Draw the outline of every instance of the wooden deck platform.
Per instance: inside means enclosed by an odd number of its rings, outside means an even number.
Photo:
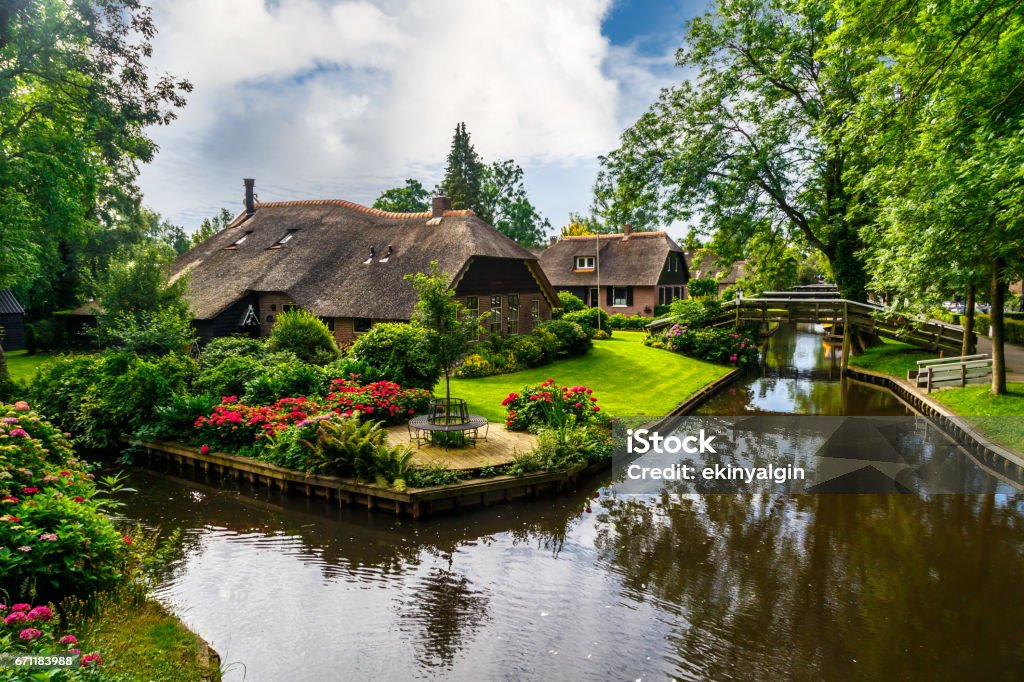
[[[451,469],[464,470],[471,470],[511,463],[516,456],[536,448],[537,437],[529,433],[506,431],[504,424],[490,422],[486,440],[478,440],[475,447],[447,449],[430,445],[424,445],[418,448],[413,444],[413,462],[418,466],[423,466],[439,464]],[[389,442],[392,446],[410,443],[410,435],[406,424],[387,428]]]

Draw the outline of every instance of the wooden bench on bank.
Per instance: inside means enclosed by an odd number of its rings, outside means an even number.
[[[983,354],[932,359],[917,361],[918,369],[908,371],[908,381],[913,381],[916,387],[925,387],[929,394],[933,388],[939,388],[957,386],[962,387],[974,383],[986,383],[991,381],[992,371],[992,360],[990,356]]]

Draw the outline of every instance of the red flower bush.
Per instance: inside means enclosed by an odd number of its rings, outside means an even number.
[[[501,403],[507,409],[506,428],[513,431],[525,431],[533,427],[547,424],[549,416],[556,403],[569,414],[575,415],[577,423],[590,422],[601,409],[597,404],[597,398],[592,396],[592,389],[582,386],[558,386],[551,378],[538,385],[525,387],[519,392],[510,393]]]
[[[266,406],[248,406],[238,402],[236,397],[229,396],[222,399],[222,404],[215,407],[211,415],[198,418],[195,423],[200,439],[207,443],[216,442],[224,448],[231,450],[258,445],[270,434],[284,430],[290,426],[306,419],[322,410],[320,406],[304,397],[294,398],[282,398],[272,405]]]
[[[346,379],[336,379],[331,382],[332,393],[327,394],[324,407],[338,414],[350,415],[357,411],[366,418],[385,421],[391,423],[400,423],[406,421],[413,415],[427,410],[431,396],[427,390],[414,388],[408,390],[391,381],[379,381],[362,386]]]

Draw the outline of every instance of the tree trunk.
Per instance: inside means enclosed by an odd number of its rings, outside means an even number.
[[[446,410],[450,409],[450,373],[448,367],[445,367],[446,396]]]
[[[997,395],[1006,394],[1006,375],[1004,345],[1004,285],[1003,281],[1004,269],[1003,258],[997,257],[993,259],[991,289],[991,309],[990,316],[992,331],[991,335],[992,349],[992,378],[991,395]]]
[[[975,345],[972,338],[974,333],[975,319],[975,285],[973,281],[969,281],[967,285],[966,298],[963,326],[963,339],[961,353],[962,357],[972,354],[975,349]]]

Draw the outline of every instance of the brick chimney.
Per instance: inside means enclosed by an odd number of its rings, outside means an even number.
[[[632,233],[633,227],[631,223],[626,223],[623,227],[623,231],[624,239],[628,239]]]
[[[450,198],[445,196],[434,196],[432,199],[432,218],[442,218],[445,211],[452,210],[452,203]]]
[[[247,218],[255,213],[255,197],[254,188],[255,180],[250,178],[245,178],[243,181],[245,189],[245,198],[244,200]]]

